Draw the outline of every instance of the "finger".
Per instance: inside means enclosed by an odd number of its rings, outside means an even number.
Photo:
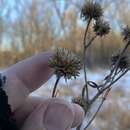
[[[74,118],[74,120],[72,124],[72,128],[79,126],[82,122],[84,118],[85,114],[84,110],[78,105],[77,104],[73,104]]]
[[[26,100],[23,105],[14,112],[14,116],[16,120],[17,125],[20,127],[22,126],[25,120],[40,104],[46,104],[47,101],[50,101],[42,97],[38,96],[31,96],[33,95],[29,96]]]
[[[36,55],[31,57],[32,58],[28,58],[20,62],[19,62],[11,67],[6,71],[6,74],[10,76],[15,75],[16,75],[19,80],[25,84],[30,91],[33,91],[39,87],[44,83],[52,76],[53,72],[51,68],[49,67],[48,62],[48,61],[53,54],[52,52],[43,52],[45,53],[40,53]]]
[[[34,130],[38,129],[43,130],[65,130],[72,126],[73,119],[74,117],[71,105],[66,102],[62,100],[56,99],[50,99],[48,100],[47,100],[41,105],[29,116],[25,122],[25,123],[22,128],[22,130]]]
[[[48,101],[44,101],[44,104],[41,105],[40,103],[35,110],[28,116],[23,125],[21,128],[21,130],[46,130],[44,126],[43,125],[43,117],[44,113],[46,110],[49,103]]]
[[[51,52],[47,52],[38,54],[37,55],[22,61],[14,65],[7,70],[3,72],[3,76],[4,74],[7,78],[7,81],[4,87],[5,90],[9,98],[9,103],[14,111],[15,110],[23,103],[25,99],[28,95],[31,92],[39,87],[48,80],[51,76],[53,72],[52,69],[49,68],[48,63],[49,58],[53,55],[52,54]]]
[[[30,95],[31,96],[28,96],[24,103],[20,106],[22,107],[19,107],[16,111],[15,109],[14,116],[16,120],[17,125],[20,127],[24,124],[23,123],[28,116],[41,104],[45,102],[43,101],[47,100],[43,97],[38,96],[34,96]]]
[[[24,125],[23,130],[28,130],[39,129],[43,130],[43,128],[45,128],[49,130],[54,130],[71,129],[69,128],[74,127],[80,124],[83,119],[84,115],[84,113],[82,109],[77,105],[73,105],[63,100],[58,99],[54,99],[46,100],[46,101],[43,99],[42,105],[38,106],[36,110],[28,117]],[[39,104],[41,104],[40,102],[42,101],[41,98]],[[37,104],[35,101],[34,104],[36,103]],[[31,104],[30,107],[31,109]],[[35,123],[35,127],[34,125]],[[29,108],[29,105],[28,106]]]

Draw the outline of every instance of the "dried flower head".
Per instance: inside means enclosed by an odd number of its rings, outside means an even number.
[[[82,17],[84,21],[85,20],[92,19],[92,18],[96,20],[97,19],[103,15],[103,11],[100,4],[92,1],[87,1],[84,5],[81,10],[81,19]]]
[[[57,49],[57,50],[52,58],[50,59],[49,63],[50,67],[52,67],[54,69],[56,76],[61,77],[63,76],[65,79],[69,79],[73,77],[76,78],[78,75],[79,77],[79,69],[80,71],[82,64],[81,66],[81,62],[79,58],[74,54],[70,51],[66,49],[62,48],[64,49]]]
[[[128,56],[124,55],[125,56],[122,56],[118,64],[118,66],[120,69],[121,70],[128,69],[126,68],[130,67],[130,64]],[[111,59],[112,65],[115,65],[119,59],[120,55],[118,54],[114,56],[113,55]]]
[[[86,101],[81,97],[75,97],[77,98],[73,98],[72,101],[74,103],[79,105],[83,108],[86,113],[88,109],[88,106],[87,101]]]
[[[130,42],[130,27],[128,25],[124,28],[123,28],[122,32],[123,40],[129,42]]]
[[[101,37],[109,33],[110,29],[109,23],[105,21],[101,20],[103,19],[100,19],[96,20],[96,21],[93,27],[94,29],[94,33],[95,31],[96,35]]]

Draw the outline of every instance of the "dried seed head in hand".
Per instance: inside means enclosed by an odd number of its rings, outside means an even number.
[[[71,79],[72,77],[77,78],[75,77],[79,76],[79,72],[82,66],[80,59],[81,58],[79,58],[74,54],[70,51],[66,49],[57,49],[57,50],[52,58],[50,59],[49,64],[51,68],[53,68],[55,73],[57,77],[64,77],[66,79]]]
[[[85,19],[85,21],[89,19],[95,19],[95,20],[99,18],[103,15],[103,11],[100,4],[92,1],[87,1],[84,5],[81,10],[81,19],[82,17],[84,21]]]

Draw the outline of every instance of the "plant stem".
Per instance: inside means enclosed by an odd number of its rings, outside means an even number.
[[[92,37],[90,41],[89,41],[87,45],[85,45],[85,50],[90,46],[92,42],[96,39],[97,35],[96,35]]]
[[[84,129],[85,130],[86,130],[95,118],[103,104],[104,101],[102,99],[102,101],[98,108],[96,112],[93,116],[92,118],[88,123]]]
[[[115,73],[114,74],[116,75],[118,69],[118,65],[120,61],[123,56],[123,55],[127,49],[129,45],[129,43],[127,43],[121,53],[119,58],[117,62],[117,66],[115,66],[116,70],[115,68]]]
[[[126,51],[129,46],[129,43],[127,43],[121,52],[118,59],[115,64],[114,66],[111,70],[109,75],[108,75],[111,80],[112,83],[117,74],[119,74],[121,71],[121,69],[118,73],[118,65],[123,55]],[[101,86],[107,86],[105,85],[109,83],[110,82],[106,80],[106,82]]]
[[[95,118],[97,114],[101,108],[108,94],[111,89],[111,86],[116,82],[130,70],[130,68],[127,69],[123,72],[116,78],[114,76],[114,78],[110,83],[110,84],[105,87],[96,94],[92,99],[90,103],[91,106],[95,101],[96,100],[97,100],[100,95],[105,91],[106,91],[105,95],[102,101],[97,110],[90,121],[88,123],[85,127],[84,130],[86,130]],[[120,56],[122,56],[122,55],[126,50],[128,46],[126,45],[122,52]]]
[[[77,130],[81,130],[82,123],[75,129]]]
[[[90,105],[94,103],[92,102],[95,102],[96,98],[97,100],[98,98],[105,90],[109,88],[116,82],[123,76],[130,70],[130,68],[126,70],[120,75],[112,82],[107,86],[98,92],[92,99],[90,103]]]
[[[116,74],[118,69],[118,65],[120,61],[123,56],[123,55],[127,49],[129,45],[129,43],[127,43],[120,54],[120,55],[116,63],[115,64],[115,65],[110,74],[111,75],[114,73],[114,75],[112,79],[114,79],[114,78]],[[115,71],[116,72],[114,72],[114,71]]]
[[[55,96],[57,85],[60,79],[60,77],[57,77],[53,90],[52,95],[52,97],[56,97],[56,94]]]
[[[87,33],[89,28],[90,22],[91,24],[91,19],[89,19],[88,22],[85,32],[83,42],[83,68],[84,72],[85,86],[84,87],[86,88],[86,92],[87,102],[89,99],[88,90],[87,81],[86,68],[86,43]]]
[[[88,123],[84,129],[85,130],[88,128],[97,115],[103,104],[106,99],[107,96],[110,90],[109,88],[108,92],[107,90],[99,106],[98,107],[97,111],[95,113],[92,118]]]

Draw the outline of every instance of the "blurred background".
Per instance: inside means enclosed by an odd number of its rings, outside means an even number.
[[[83,36],[86,25],[87,24],[80,19],[80,11],[83,4],[85,0],[0,0],[0,67],[3,68],[7,67],[25,58],[44,51],[49,50],[53,50],[58,47],[64,47],[69,49],[81,56],[82,48]],[[110,57],[117,52],[124,46],[121,35],[121,28],[125,25],[130,25],[130,0],[95,0],[100,2],[103,7],[104,11],[104,16],[107,21],[109,21],[111,28],[110,34],[105,37],[100,38],[95,41],[93,45],[89,49],[87,55],[87,67],[92,70],[88,72],[89,79],[97,81],[95,82],[100,82],[108,71],[110,63]],[[127,74],[124,78],[115,85],[113,90],[109,96],[101,111],[89,129],[90,130],[130,130],[130,93],[129,88],[130,84],[129,80],[130,74]],[[81,76],[76,80],[69,81],[67,84],[61,81],[59,86],[61,86],[60,95],[66,95],[66,97],[78,96],[79,92],[83,83],[83,76],[81,71]],[[55,80],[54,77],[45,84],[47,90],[39,89],[38,94],[49,96],[51,91],[48,87],[53,85]]]

